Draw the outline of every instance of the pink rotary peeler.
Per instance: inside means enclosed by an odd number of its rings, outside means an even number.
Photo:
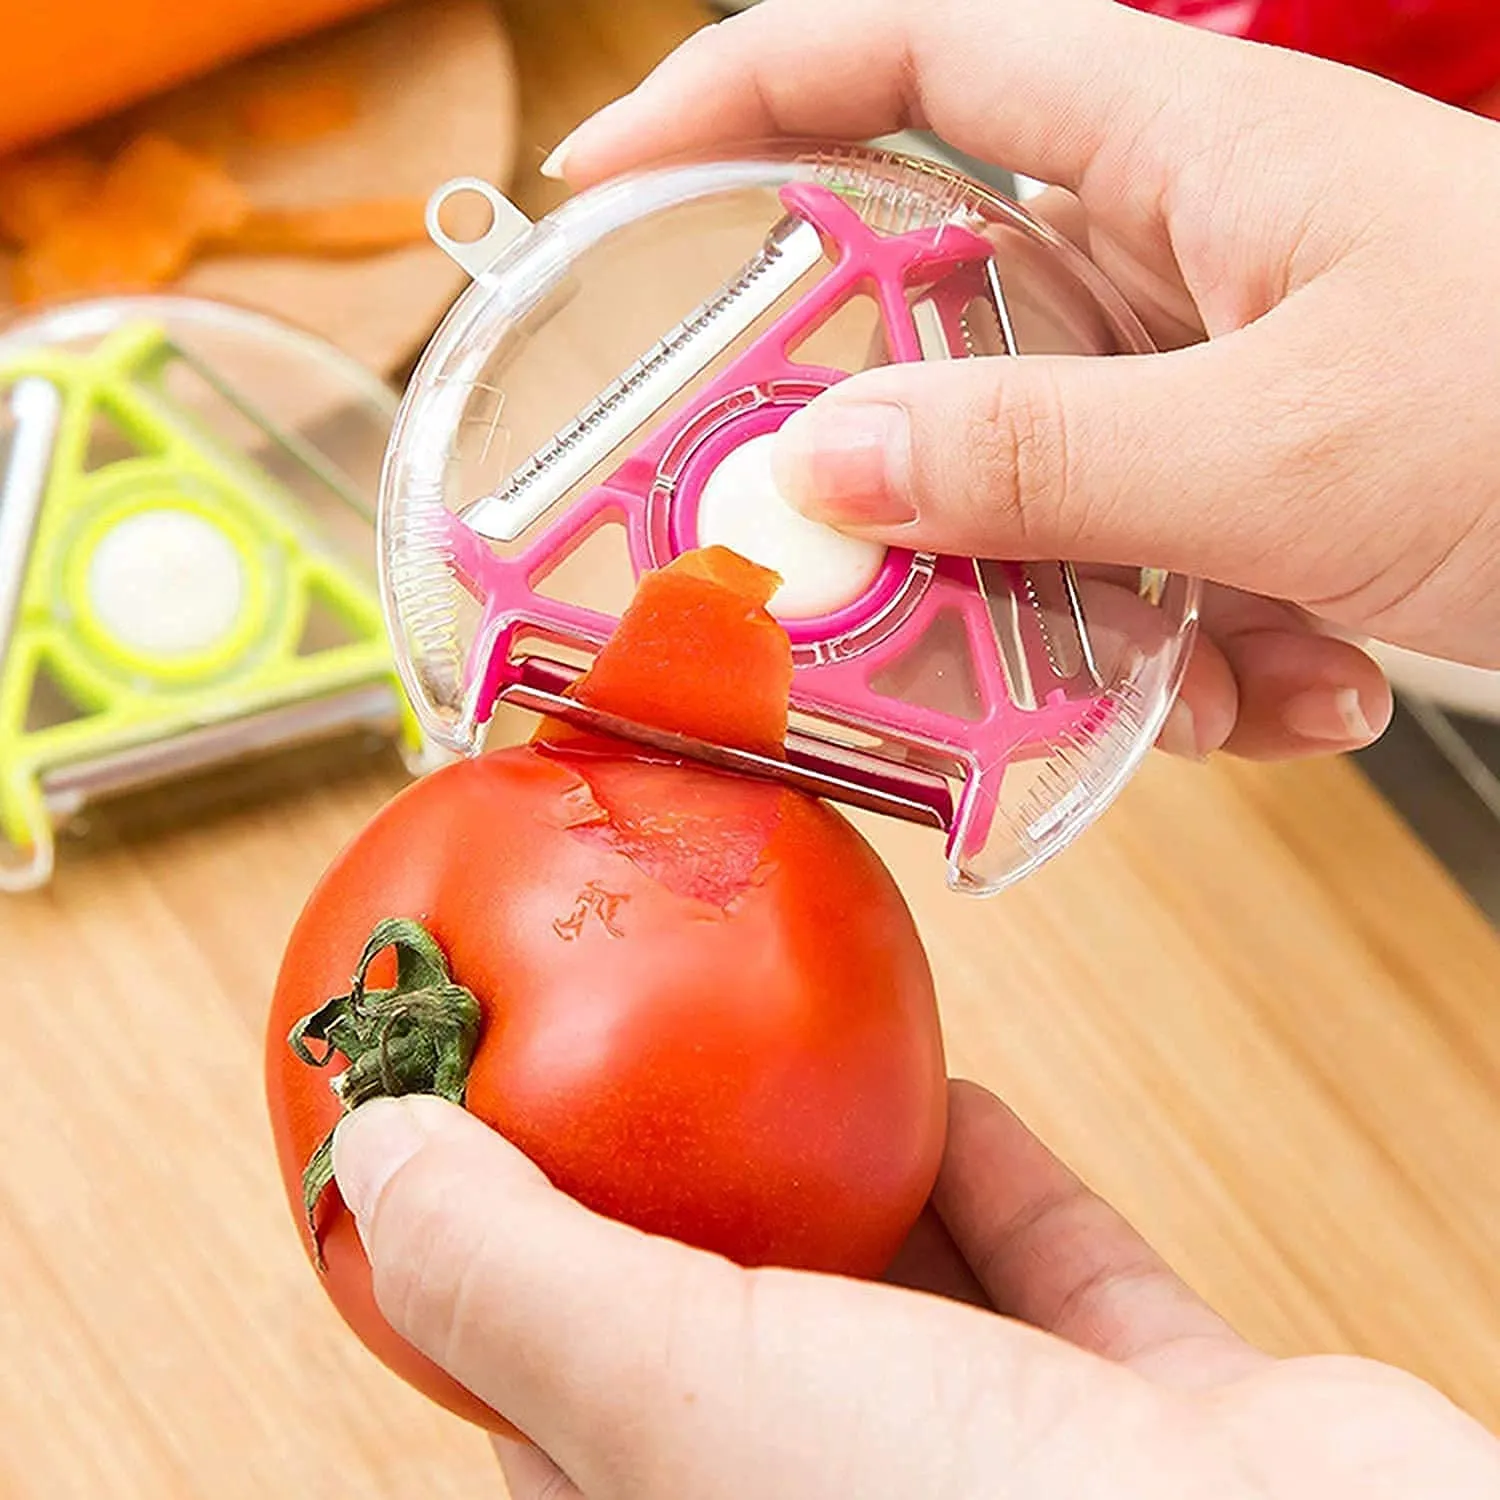
[[[379,517],[383,593],[399,668],[427,734],[456,753],[477,754],[501,705],[573,719],[671,754],[787,781],[817,795],[937,827],[945,837],[949,884],[972,893],[998,891],[1064,845],[1110,801],[1155,739],[1184,669],[1196,616],[1196,584],[1149,568],[1086,568],[1057,562],[976,560],[879,546],[806,521],[777,493],[769,464],[773,434],[790,414],[851,373],[885,362],[1147,352],[1150,343],[1126,305],[1087,260],[1015,205],[942,165],[871,149],[803,147],[648,171],[585,193],[533,225],[490,186],[467,178],[438,192],[429,209],[430,233],[474,277],[417,366],[387,450]],[[633,578],[690,548],[719,543],[777,570],[784,582],[771,604],[794,646],[793,726],[782,758],[760,757],[596,715],[563,694],[614,627]],[[448,201],[469,192],[488,199],[492,224],[478,240],[458,241],[441,224]]]

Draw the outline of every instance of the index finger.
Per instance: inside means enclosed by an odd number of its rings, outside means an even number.
[[[1192,107],[1191,98],[1214,90],[1226,56],[1242,62],[1245,49],[1230,41],[1130,9],[1111,0],[959,0],[915,6],[903,0],[767,0],[759,7],[699,31],[665,60],[637,89],[580,126],[549,160],[548,169],[580,188],[648,161],[780,137],[868,138],[903,128],[931,128],[962,150],[1047,182],[1076,188],[1107,142],[1130,142],[1167,108]]]

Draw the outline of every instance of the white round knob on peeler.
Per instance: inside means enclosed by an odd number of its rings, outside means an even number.
[[[807,518],[791,507],[775,484],[770,463],[774,433],[749,439],[726,456],[707,478],[698,502],[696,536],[700,546],[721,545],[778,573],[784,582],[770,601],[770,611],[780,619],[810,619],[827,615],[857,600],[875,581],[887,553],[884,545],[848,536]]]
[[[246,589],[242,567],[232,542],[223,532],[203,518],[180,508],[166,506],[134,513],[108,532],[95,549],[87,574],[88,597],[98,624],[127,649],[146,655],[189,656],[209,650],[230,633],[240,615]]]

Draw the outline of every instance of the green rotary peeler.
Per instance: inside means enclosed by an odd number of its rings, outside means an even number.
[[[155,298],[84,304],[0,337],[0,828],[5,846],[0,890],[35,889],[52,876],[55,830],[96,799],[285,746],[365,729],[397,742],[414,772],[424,764],[421,739],[395,674],[373,578],[373,537],[365,486],[343,466],[338,441],[308,435],[320,428],[379,454],[392,411],[385,388],[321,343],[248,313],[183,299]]]

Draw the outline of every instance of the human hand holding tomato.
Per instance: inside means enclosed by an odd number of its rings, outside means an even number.
[[[462,1112],[433,1099],[378,1101],[351,1114],[335,1139],[336,1172],[373,1264],[376,1296],[397,1329],[481,1397],[509,1414],[532,1441],[496,1443],[514,1500],[908,1500],[1418,1500],[1489,1500],[1500,1491],[1500,1444],[1426,1385],[1377,1363],[1341,1357],[1277,1361],[1243,1343],[1191,1293],[1110,1209],[1085,1189],[994,1099],[971,1085],[956,1084],[934,1207],[895,1268],[902,1287],[737,1265],[602,1219],[556,1190],[527,1158]]]

